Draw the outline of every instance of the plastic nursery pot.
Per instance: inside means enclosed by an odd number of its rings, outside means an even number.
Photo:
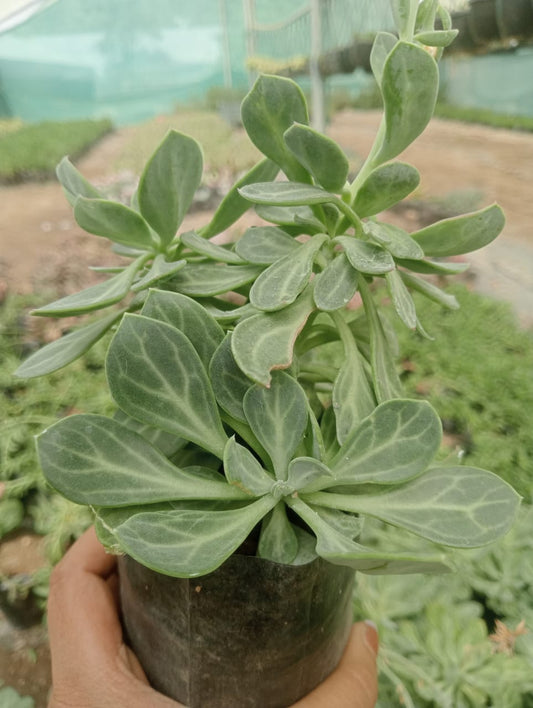
[[[338,664],[348,638],[352,621],[353,570],[328,563],[320,558],[301,566],[281,565],[253,556],[233,555],[213,573],[195,579],[178,579],[156,573],[126,556],[119,559],[120,593],[125,634],[154,688],[192,708],[285,708],[307,694],[327,677]]]

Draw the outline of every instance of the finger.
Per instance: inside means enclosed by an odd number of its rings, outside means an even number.
[[[293,705],[293,708],[344,708],[374,708],[377,701],[377,664],[378,636],[374,625],[361,621],[353,626],[346,649],[336,670],[309,695]]]
[[[57,674],[64,667],[70,667],[74,657],[88,665],[98,665],[115,657],[122,642],[122,632],[112,592],[104,578],[112,574],[117,560],[106,553],[97,540],[94,530],[90,529],[75,543],[52,573],[48,606],[49,637],[53,658],[53,671]]]

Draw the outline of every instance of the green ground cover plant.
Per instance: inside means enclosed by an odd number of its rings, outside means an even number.
[[[92,120],[82,120],[59,122],[49,121],[36,124],[24,124],[9,131],[0,132],[0,183],[13,183],[36,179],[46,179],[52,177],[57,163],[67,153],[74,159],[78,157],[104,135],[112,129],[112,124],[108,119]]]

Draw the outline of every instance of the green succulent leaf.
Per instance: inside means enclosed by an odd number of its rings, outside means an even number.
[[[317,306],[320,310],[329,311],[333,311],[344,307],[354,296],[357,290],[358,278],[357,272],[348,260],[345,253],[339,253],[315,279],[314,288],[314,299]]]
[[[440,30],[421,32],[415,34],[414,39],[424,45],[435,47],[446,47],[450,45],[457,36],[459,31],[456,29],[452,29],[448,30]]]
[[[345,186],[349,170],[349,162],[340,147],[330,138],[314,130],[308,126],[295,123],[284,133],[284,140],[289,149],[296,158],[324,189],[337,193],[341,192]]]
[[[443,220],[411,234],[412,238],[421,246],[427,256],[442,257],[469,253],[485,246],[492,242],[501,232],[505,223],[505,218],[503,212],[499,206],[495,204],[480,210],[467,214]]]
[[[167,262],[163,254],[158,254],[154,259],[147,273],[132,285],[131,290],[134,292],[139,292],[148,288],[169,278],[183,268],[188,261],[182,260],[171,262]]]
[[[98,506],[118,507],[152,503],[169,500],[200,499],[245,499],[247,494],[226,483],[221,475],[219,481],[211,481],[176,467],[142,437],[110,418],[94,415],[78,415],[67,417],[50,427],[38,437],[38,450],[41,467],[48,482],[63,495],[77,503]]]
[[[278,312],[261,313],[250,317],[237,324],[232,337],[232,351],[236,362],[243,372],[251,379],[265,386],[269,386],[271,379],[271,370],[288,368],[292,362],[294,345],[298,334],[303,328],[314,307],[312,296],[312,287],[308,286],[300,296],[289,306]]]
[[[418,32],[422,32],[433,31],[435,24],[437,9],[439,4],[439,0],[421,0],[418,7],[415,26],[415,30]]]
[[[341,446],[357,424],[371,413],[376,408],[376,401],[370,384],[367,377],[362,357],[352,336],[343,337],[344,353],[344,360],[335,379],[332,395],[332,406],[335,414],[337,439]]]
[[[348,566],[365,573],[380,574],[446,572],[450,569],[443,563],[443,554],[437,554],[430,556],[421,555],[416,553],[385,552],[368,548],[356,542],[338,530],[338,526],[330,523],[330,518],[321,516],[319,507],[307,503],[300,499],[290,499],[290,506],[309,526],[317,536],[316,553],[331,563]]]
[[[402,258],[416,260],[424,258],[424,252],[417,242],[404,230],[394,225],[380,222],[367,222],[364,228],[366,233],[375,241],[391,253],[395,259]]]
[[[370,59],[371,68],[377,83],[381,87],[385,63],[389,55],[398,42],[398,38],[393,34],[386,32],[378,32],[376,35],[371,52]]]
[[[273,479],[263,468],[251,452],[246,448],[235,441],[235,436],[228,440],[224,453],[224,469],[226,477],[229,483],[242,491],[249,496],[260,496],[269,493],[274,483]]]
[[[130,247],[152,251],[155,245],[149,226],[140,214],[122,204],[104,199],[86,198],[80,195],[75,202],[74,215],[79,226],[89,233],[105,237],[117,243]]]
[[[231,348],[231,333],[228,333],[214,353],[210,363],[209,376],[219,406],[231,416],[239,421],[246,422],[243,407],[243,397],[253,383],[236,364]]]
[[[243,404],[245,416],[252,430],[269,455],[273,465],[277,480],[286,480],[288,465],[306,430],[308,419],[307,397],[299,384],[288,374],[282,371],[275,371],[272,375],[270,387],[266,388],[257,384],[251,387],[245,395]]]
[[[440,275],[453,275],[462,273],[469,268],[469,263],[443,262],[426,260],[416,260],[399,258],[395,258],[396,264],[401,267],[421,274]]]
[[[175,435],[136,420],[132,418],[118,408],[113,415],[113,419],[122,426],[140,435],[145,439],[168,459],[172,457],[175,453],[183,449],[188,443],[188,441]]]
[[[401,272],[401,277],[405,285],[419,292],[429,299],[449,309],[454,310],[459,309],[459,304],[454,295],[446,293],[432,283],[428,281],[408,273]]]
[[[263,521],[261,531],[258,547],[258,556],[281,564],[291,564],[298,553],[299,543],[294,529],[287,517],[285,504],[280,501]]]
[[[298,242],[293,237],[283,230],[273,226],[260,226],[258,227],[252,227],[247,230],[236,244],[235,249],[237,253],[243,260],[254,264],[269,265],[282,258],[291,254],[302,245]]]
[[[324,231],[324,224],[319,221],[314,215],[310,207],[306,206],[287,207],[283,206],[273,206],[257,204],[255,210],[258,216],[267,221],[275,224],[287,226],[287,228],[296,229],[298,234],[304,232],[309,234]],[[290,235],[295,235],[292,230]]]
[[[188,297],[179,293],[151,289],[142,309],[142,315],[169,324],[183,332],[193,345],[205,368],[208,369],[212,356],[224,338],[224,332],[217,322],[200,304]]]
[[[238,220],[249,209],[249,202],[240,195],[238,191],[240,187],[256,182],[261,182],[273,180],[279,172],[279,166],[275,163],[268,159],[264,159],[256,165],[235,183],[223,199],[208,225],[201,229],[200,233],[203,238],[211,238],[225,230]]]
[[[243,260],[238,254],[220,245],[218,245],[204,238],[192,230],[181,235],[181,241],[191,250],[206,257],[219,262],[235,264],[242,264]]]
[[[188,263],[172,280],[172,289],[193,297],[204,297],[216,295],[236,289],[253,281],[261,273],[262,268],[250,265],[235,265],[212,263]]]
[[[313,269],[314,258],[322,246],[329,238],[324,234],[317,234],[295,251],[277,261],[261,273],[252,285],[250,292],[250,301],[256,308],[266,311],[279,310],[294,302],[298,296],[304,289],[310,280]]]
[[[410,329],[415,330],[417,325],[417,318],[415,304],[405,284],[399,271],[395,270],[385,274],[388,290],[390,295],[395,309],[398,315],[405,325]]]
[[[124,552],[142,564],[157,572],[176,577],[197,577],[213,571],[225,561],[242,543],[256,525],[277,503],[268,495],[240,508],[223,510],[185,509],[150,511],[135,509],[130,516],[116,514],[115,509],[99,510],[98,514],[105,526],[118,541]]]
[[[397,156],[423,132],[433,114],[438,90],[438,71],[437,64],[427,51],[421,47],[401,40],[391,51],[383,67],[382,87],[385,115],[385,133],[382,145],[374,161],[375,164],[383,163]]]
[[[163,244],[168,244],[174,237],[192,201],[195,192],[201,181],[203,166],[203,160],[201,148],[195,140],[174,130],[170,130],[165,137],[148,162],[141,176],[138,191],[139,207],[142,215],[159,236]]]
[[[309,174],[288,148],[284,140],[284,134],[295,122],[307,125],[309,121],[305,98],[299,86],[292,80],[274,76],[262,75],[256,81],[252,89],[242,103],[241,112],[243,124],[249,137],[262,153],[280,166],[289,179],[302,182],[310,182]]]
[[[420,180],[419,171],[410,165],[402,162],[392,162],[378,167],[371,172],[358,190],[352,206],[353,210],[362,218],[380,213],[401,201],[418,187]]]
[[[296,182],[270,182],[268,183],[257,183],[241,188],[240,192],[242,196],[254,203],[275,206],[306,206],[338,201],[338,197],[326,191],[319,187]]]
[[[394,260],[389,252],[378,245],[364,241],[352,236],[339,236],[333,240],[342,245],[345,253],[348,260],[355,269],[360,272],[374,275],[387,273],[395,268]]]
[[[56,175],[63,188],[68,201],[72,207],[79,196],[85,197],[91,199],[99,199],[103,195],[93,185],[89,183],[73,165],[70,161],[68,157],[64,157],[57,166],[56,171]]]
[[[402,399],[396,399],[381,404],[352,431],[345,440],[330,466],[338,483],[359,484],[365,483],[382,484],[396,484],[415,477],[423,472],[433,460],[440,446],[442,431],[440,420],[428,402]]]
[[[389,344],[388,338],[367,284],[361,278],[359,288],[368,320],[370,335],[371,363],[374,392],[379,403],[402,396],[402,386],[396,370],[396,364],[393,352]]]
[[[31,378],[51,373],[70,363],[86,352],[93,344],[101,338],[122,315],[124,310],[113,313],[86,326],[80,328],[46,345],[30,356],[17,368],[13,375],[22,378]]]
[[[419,0],[392,0],[391,4],[395,21],[395,25],[401,39],[411,39],[412,31],[416,17]]]
[[[141,256],[120,273],[103,282],[80,291],[32,311],[32,315],[56,317],[66,317],[84,314],[89,312],[107,307],[123,299],[130,291],[131,286],[137,273],[142,268],[147,256]]]
[[[309,457],[298,457],[290,461],[288,472],[288,476],[287,480],[290,486],[297,490],[301,490],[309,492],[321,489],[333,482],[333,475],[330,469],[323,463],[316,459]]]
[[[310,503],[357,513],[367,514],[386,522],[406,529],[424,538],[442,545],[466,548],[481,546],[492,542],[509,531],[520,502],[520,496],[502,479],[487,471],[466,466],[434,468],[397,488],[374,495],[368,494],[354,495],[317,492],[306,496],[304,500]]]
[[[222,459],[227,438],[222,427],[213,391],[201,359],[188,338],[179,330],[165,323],[140,315],[127,314],[123,319],[109,347],[106,363],[109,388],[115,400],[122,410],[133,418],[190,440]]]

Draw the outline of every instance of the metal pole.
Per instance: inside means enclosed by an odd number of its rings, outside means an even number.
[[[226,0],[219,0],[219,9],[223,35],[222,40],[223,70],[224,84],[225,88],[232,88],[232,80],[231,63],[230,48],[227,13]]]
[[[325,128],[325,97],[324,80],[319,69],[319,61],[322,51],[322,25],[321,10],[322,0],[310,0],[311,18],[311,40],[310,63],[312,122],[313,127],[320,132],[324,132]]]
[[[244,21],[245,25],[246,45],[246,54],[248,60],[255,55],[255,36],[254,32],[255,24],[255,13],[254,0],[243,0]],[[249,84],[252,85],[256,77],[256,72],[248,70]]]

